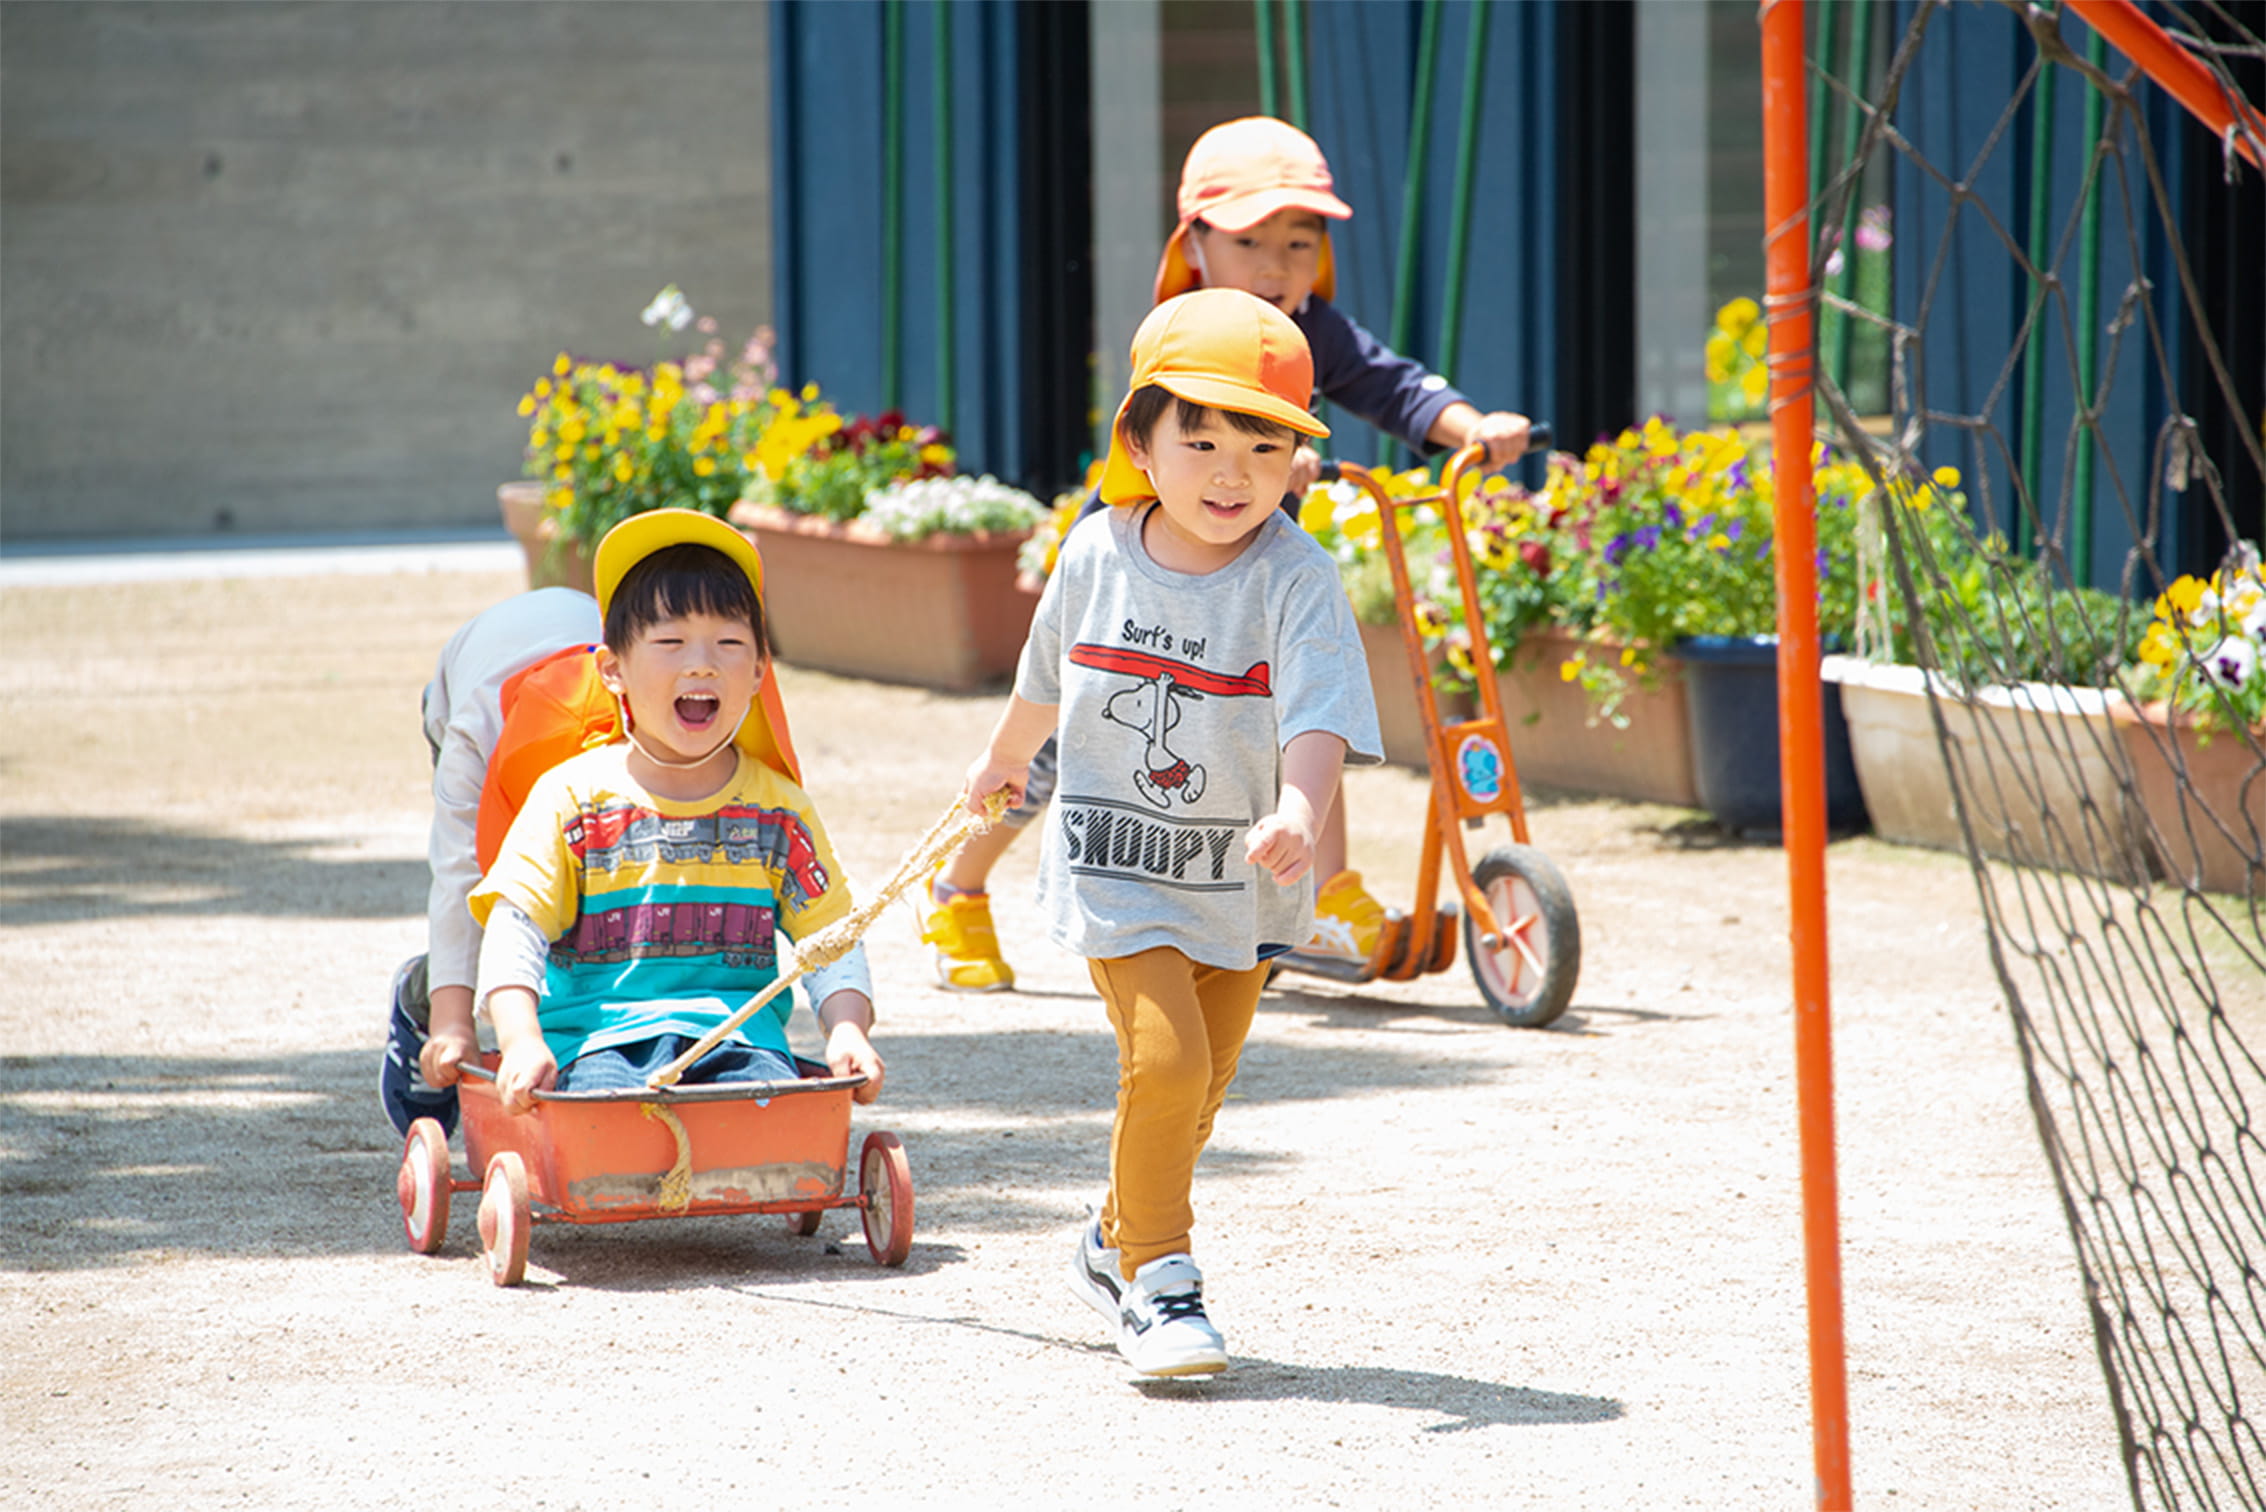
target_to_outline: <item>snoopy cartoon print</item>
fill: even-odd
[[[1205,767],[1173,749],[1169,736],[1183,718],[1180,699],[1210,696],[1272,696],[1268,664],[1259,662],[1242,674],[1224,674],[1147,652],[1081,643],[1070,650],[1069,660],[1078,665],[1123,674],[1135,679],[1133,684],[1110,695],[1103,708],[1103,718],[1138,733],[1144,742],[1140,761],[1131,774],[1132,785],[1143,799],[1158,809],[1169,809],[1176,792],[1184,806],[1198,803],[1205,789]]]

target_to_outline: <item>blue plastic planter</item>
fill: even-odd
[[[1695,637],[1676,644],[1674,653],[1683,660],[1695,782],[1701,804],[1725,828],[1776,835],[1781,829],[1779,741],[1775,638]],[[1824,740],[1828,827],[1839,832],[1865,829],[1867,818],[1852,759],[1838,684],[1823,684]]]

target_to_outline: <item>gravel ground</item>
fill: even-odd
[[[0,698],[0,1327],[0,1504],[49,1508],[701,1508],[785,1497],[856,1506],[1373,1507],[1423,1494],[1469,1505],[1580,1509],[1809,1507],[1812,1493],[1783,859],[1676,810],[1530,794],[1534,832],[1576,891],[1586,962],[1573,1010],[1545,1032],[1500,1028],[1461,969],[1392,988],[1291,984],[1269,994],[1197,1186],[1198,1250],[1236,1366],[1209,1383],[1137,1381],[1062,1282],[1074,1223],[1103,1182],[1114,1053],[1082,969],[1035,932],[1027,845],[1002,867],[997,914],[1021,990],[974,999],[935,992],[907,914],[874,930],[888,1093],[857,1122],[903,1136],[917,1185],[918,1233],[902,1270],[874,1267],[849,1215],[800,1240],[769,1218],[537,1228],[527,1287],[488,1285],[464,1197],[440,1257],[407,1252],[392,1191],[399,1150],[373,1096],[383,997],[394,964],[421,946],[426,767],[415,698],[446,633],[516,585],[485,556],[469,567],[180,580],[11,582],[0,603],[14,674]],[[1830,852],[1852,1461],[1861,1506],[2108,1509],[2126,1505],[2105,1393],[1963,863],[1856,839]],[[877,881],[950,797],[997,704],[787,670],[781,673],[813,787],[854,881]],[[1397,769],[1353,775],[1354,852],[1389,899],[1411,887],[1425,788]]]

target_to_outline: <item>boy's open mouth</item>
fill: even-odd
[[[715,722],[720,712],[720,700],[710,694],[685,694],[675,699],[675,711],[680,723],[690,730],[702,730]]]
[[[1211,499],[1205,499],[1204,503],[1207,510],[1222,517],[1233,518],[1246,508],[1248,501],[1238,501]]]

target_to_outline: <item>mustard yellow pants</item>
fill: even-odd
[[[1110,1149],[1110,1189],[1100,1216],[1102,1240],[1119,1251],[1122,1274],[1129,1281],[1140,1264],[1191,1248],[1193,1170],[1229,1088],[1267,976],[1266,963],[1238,971],[1205,966],[1166,946],[1126,957],[1088,961],[1090,975],[1106,1006],[1118,1041],[1120,1081]]]

